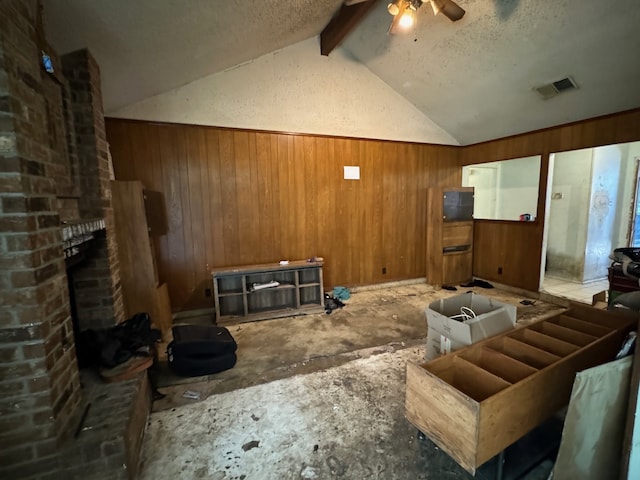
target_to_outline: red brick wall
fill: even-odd
[[[109,189],[109,174],[98,66],[88,52],[78,52],[65,57],[63,65],[43,42],[38,20],[39,10],[37,0],[1,0],[0,5],[0,478],[54,478],[64,465],[60,460],[60,446],[74,429],[81,409],[81,390],[77,365],[62,236],[61,220],[104,217],[106,224],[106,236],[95,257],[74,276],[82,306],[79,310],[82,328],[98,328],[111,326],[124,319]],[[41,65],[41,51],[44,47],[54,59],[55,74],[46,73]],[[62,73],[71,75],[68,84]]]
[[[80,402],[80,389],[69,304],[59,216],[56,207],[56,182],[51,173],[54,168],[50,145],[47,109],[39,60],[40,54],[35,31],[37,8],[36,2],[4,1],[0,5],[0,291],[0,399],[0,465],[6,468],[7,478],[21,478],[56,467],[58,460],[56,449],[61,433],[67,431]]]
[[[113,210],[111,206],[110,171],[102,102],[99,65],[86,49],[62,56],[62,63],[65,77],[69,83],[71,94],[70,108],[73,116],[79,169],[79,192],[82,200],[79,204],[79,213],[82,218],[104,218],[106,227],[106,239],[100,239],[98,250],[88,265],[73,274],[73,278],[78,320],[81,328],[107,328],[124,319],[124,307],[119,274],[117,246],[114,229]]]

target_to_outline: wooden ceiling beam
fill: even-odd
[[[348,5],[346,3],[342,5],[340,10],[331,20],[323,30],[320,35],[320,42],[321,54],[326,56],[342,42],[351,31],[355,28],[378,1],[379,0],[367,0],[357,3]]]

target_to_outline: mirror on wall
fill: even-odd
[[[464,166],[462,170],[462,186],[469,187],[474,187],[474,219],[486,219],[520,221],[534,221],[537,216],[537,210],[541,159],[541,155]]]

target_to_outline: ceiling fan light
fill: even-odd
[[[415,19],[415,14],[414,10],[410,8],[406,8],[401,17],[400,18],[399,23],[400,27],[405,29],[409,28],[414,25]]]
[[[387,9],[390,15],[396,16],[400,11],[400,5],[402,1],[403,0],[394,0],[394,1],[388,4]]]

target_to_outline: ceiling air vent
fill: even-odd
[[[548,99],[554,97],[560,93],[569,90],[576,89],[577,86],[571,77],[567,77],[560,80],[538,87],[534,88],[544,99]]]

